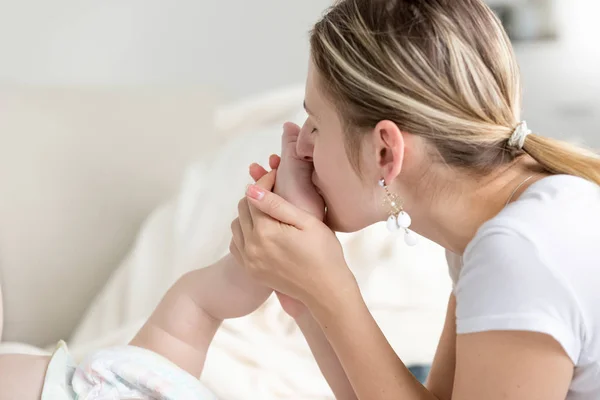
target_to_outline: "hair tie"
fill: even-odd
[[[525,138],[533,132],[527,127],[526,121],[521,121],[517,126],[511,135],[508,141],[509,148],[513,148],[518,150],[522,150],[525,142]]]

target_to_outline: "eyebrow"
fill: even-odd
[[[313,116],[318,119],[318,117],[307,107],[306,102],[305,100],[303,103],[303,106],[307,113]]]

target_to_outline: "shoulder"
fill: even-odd
[[[543,280],[560,280],[555,274],[547,260],[545,254],[540,250],[538,240],[517,223],[513,224],[509,221],[496,221],[492,224],[489,224],[481,229],[466,250],[462,260],[462,265],[456,289],[457,295],[465,288],[469,289],[473,286],[481,287],[486,284],[486,290],[493,290],[492,294],[501,295],[503,291],[515,292],[520,290],[530,291],[530,286],[538,282],[544,287]]]
[[[571,222],[585,222],[590,218],[594,221],[600,220],[600,186],[592,182],[582,178],[566,175],[555,175],[540,180],[529,187],[516,202],[510,204],[496,217],[487,223],[484,227],[509,221],[514,225],[522,227],[526,224],[533,225],[556,224],[563,224]]]
[[[473,263],[473,259],[504,257],[526,256],[541,259],[547,258],[549,251],[558,247],[578,244],[587,245],[586,240],[579,240],[585,237],[590,237],[589,233],[596,230],[600,223],[600,186],[581,178],[563,175],[557,175],[540,180],[527,189],[517,201],[509,205],[496,216],[481,226],[474,238],[468,245],[463,258],[464,263]]]
[[[481,226],[463,254],[461,270],[458,281],[458,290],[474,284],[481,286],[483,282],[489,280],[489,289],[532,292],[534,285],[542,289],[565,283],[560,272],[560,267],[554,260],[557,244],[563,243],[568,245],[573,236],[572,230],[566,225],[570,223],[565,214],[572,216],[576,212],[582,212],[582,204],[577,204],[575,200],[584,197],[577,194],[582,184],[577,177],[554,176],[535,183],[516,202],[509,205],[496,216]]]
[[[536,243],[516,230],[505,227],[495,227],[487,230],[469,250],[465,255],[462,269],[454,291],[457,301],[456,317],[458,334],[493,331],[522,331],[542,333],[553,337],[564,349],[575,365],[582,349],[582,337],[586,329],[583,315],[578,298],[571,285],[554,267],[540,250]]]
[[[538,332],[552,336],[561,344],[573,361],[577,363],[584,323],[579,300],[573,286],[572,276],[565,270],[573,254],[588,251],[593,248],[593,240],[588,238],[591,229],[596,229],[600,214],[600,189],[597,185],[572,177],[556,176],[539,181],[527,190],[518,201],[512,204],[481,227],[463,255],[463,263],[455,289],[457,300],[457,333],[466,333],[499,330],[517,330]]]
[[[482,226],[466,249],[464,257],[447,251],[446,256],[450,276],[455,287],[459,278],[464,272],[463,264],[470,259],[503,257],[507,251],[532,252],[548,253],[547,249],[558,246],[575,248],[574,243],[578,246],[590,247],[593,234],[600,225],[600,186],[581,178],[565,175],[555,175],[543,179],[535,183],[522,194],[518,201],[509,205],[496,216]],[[478,263],[478,259],[470,262],[471,265]]]

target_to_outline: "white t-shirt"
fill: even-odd
[[[462,257],[449,254],[448,259],[457,302],[456,317],[458,334],[500,330],[532,331],[548,334],[560,343],[575,365],[575,371],[567,400],[600,400],[600,186],[580,178],[564,175],[557,175],[545,178],[531,185],[519,198],[482,226],[468,245]]]

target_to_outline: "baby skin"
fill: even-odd
[[[241,268],[231,253],[210,266],[189,272],[180,278],[167,292],[151,316],[132,340],[130,345],[150,350],[166,358],[195,377],[201,377],[208,348],[214,336],[223,320],[244,316],[256,310],[271,295],[272,290],[258,283]],[[324,218],[324,203],[311,184],[312,164],[296,157],[296,143],[300,128],[287,122],[282,137],[282,157],[272,156],[270,160],[272,171],[268,172],[255,163],[250,168],[250,175],[256,180],[268,173],[277,173],[275,192],[295,205],[320,217]],[[12,355],[0,355],[0,400],[27,400],[40,399],[47,367],[50,360],[50,356]],[[286,296],[277,294],[284,309],[301,324],[306,310],[302,304]],[[312,329],[308,316],[301,328]]]

